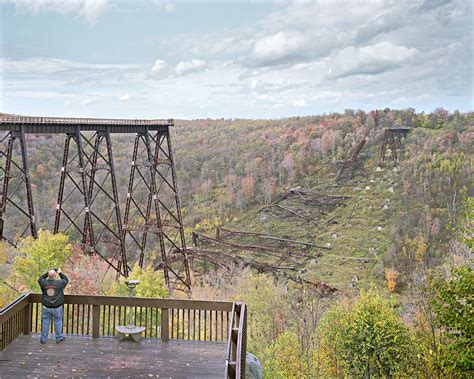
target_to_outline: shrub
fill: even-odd
[[[402,376],[410,376],[414,369],[414,345],[409,331],[405,326],[400,316],[396,311],[392,302],[373,289],[365,292],[353,303],[340,303],[331,308],[323,318],[318,328],[320,341],[321,369],[323,376],[383,377]]]
[[[67,236],[62,234],[53,234],[49,231],[39,230],[37,240],[30,237],[21,240],[18,246],[20,253],[15,259],[13,264],[12,271],[15,275],[19,285],[19,290],[38,290],[38,278],[47,271],[52,268],[64,267],[64,265],[72,253],[72,245],[70,244]]]
[[[455,377],[472,377],[474,374],[474,344],[473,340],[474,330],[474,312],[473,308],[474,276],[471,268],[467,264],[452,269],[450,278],[446,279],[438,279],[435,283],[435,294],[433,302],[434,309],[436,313],[435,320],[436,325],[440,328],[441,338],[440,350],[439,354],[440,365]]]

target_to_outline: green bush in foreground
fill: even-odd
[[[450,278],[438,280],[435,284],[435,294],[433,304],[434,309],[436,313],[435,320],[436,325],[440,328],[440,338],[439,365],[454,377],[473,377],[474,373],[474,311],[473,304],[474,282],[474,274],[468,264],[452,269]]]
[[[20,285],[19,287],[20,293],[27,290],[34,291],[38,291],[38,286],[37,282],[40,275],[52,268],[64,267],[65,263],[72,253],[72,247],[67,236],[62,234],[54,234],[49,231],[39,230],[37,239],[30,237],[25,238],[18,244],[19,255],[15,257],[13,264],[12,271],[16,277],[17,281]]]
[[[341,303],[334,306],[324,315],[318,328],[318,335],[320,339],[320,349],[314,353],[320,356],[316,358],[320,363],[320,374],[324,377],[349,376],[354,377],[407,377],[412,376],[415,368],[414,356],[416,357],[415,347],[409,331],[404,324],[400,316],[395,310],[391,301],[382,297],[375,289],[363,292],[354,304]]]

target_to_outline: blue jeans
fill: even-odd
[[[51,321],[51,318],[53,318],[54,328],[56,341],[62,339],[62,324],[63,310],[63,306],[55,308],[48,308],[43,305],[42,307],[41,326],[41,337],[40,337],[42,341],[46,341],[48,337],[49,330]]]

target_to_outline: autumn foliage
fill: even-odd
[[[387,282],[388,289],[391,293],[395,292],[397,281],[399,274],[395,269],[387,269],[385,272],[385,274]]]

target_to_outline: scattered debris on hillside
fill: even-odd
[[[306,242],[264,234],[240,231],[233,231],[217,227],[215,239],[193,231],[193,247],[186,249],[195,275],[202,276],[206,274],[209,268],[220,269],[231,273],[235,266],[250,267],[258,272],[271,274],[277,277],[282,277],[299,284],[306,284],[325,294],[337,293],[337,289],[329,286],[324,282],[314,279],[310,280],[302,276],[306,263],[322,256],[321,252],[311,252],[309,248],[316,248],[326,250],[331,249]],[[239,237],[239,241],[234,240]]]
[[[316,222],[324,216],[328,216],[335,208],[346,205],[342,202],[350,198],[346,196],[337,196],[318,193],[310,189],[292,188],[275,202],[261,208],[259,212],[264,212],[278,219],[296,217],[308,222]]]

